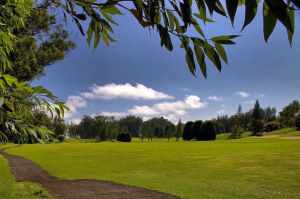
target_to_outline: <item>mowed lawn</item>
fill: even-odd
[[[120,143],[107,142],[99,143],[84,143],[46,144],[26,145],[8,150],[9,153],[23,156],[32,160],[40,165],[53,175],[66,179],[95,179],[112,181],[139,186],[174,194],[183,198],[226,198],[230,199],[235,198],[289,198],[293,199],[300,198],[300,140],[292,140],[276,138],[263,138],[259,139],[249,138],[245,138],[237,140],[222,140],[206,142],[198,142],[194,141],[188,142],[169,142],[165,141]]]

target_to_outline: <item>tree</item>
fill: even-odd
[[[60,117],[56,116],[53,121],[52,127],[52,131],[55,133],[56,137],[60,136],[60,135],[64,136],[67,130],[67,126],[64,122],[64,120]]]
[[[180,141],[179,140],[182,134],[182,123],[180,119],[179,119],[178,123],[176,127],[176,131],[175,135],[176,137],[176,141]]]
[[[241,137],[243,132],[244,132],[243,125],[243,114],[241,105],[239,105],[238,108],[237,112],[235,116],[232,117],[234,118],[233,125],[231,131],[231,133],[229,137],[230,138],[234,139],[239,138]]]
[[[295,126],[298,131],[300,131],[300,114],[298,114],[295,119]]]
[[[176,129],[174,124],[170,124],[166,126],[164,131],[165,133],[165,138],[166,136],[169,142],[169,140],[174,134],[175,130]]]
[[[200,120],[196,120],[198,121],[195,121],[192,127],[192,131],[193,135],[194,138],[198,139],[200,133],[200,129],[203,122]]]
[[[1,22],[0,31],[1,38],[0,47],[0,97],[0,106],[2,110],[0,113],[0,141],[7,141],[8,137],[12,137],[18,143],[24,143],[25,141],[32,142],[43,142],[49,140],[51,132],[49,129],[44,126],[38,126],[32,123],[28,118],[32,117],[33,113],[31,110],[38,107],[38,108],[43,109],[43,108],[53,115],[55,113],[60,116],[64,116],[64,110],[67,107],[61,102],[50,92],[41,86],[33,87],[26,82],[22,82],[12,75],[7,73],[8,70],[13,70],[13,66],[10,59],[10,56],[13,52],[16,39],[15,33],[24,26],[26,18],[29,16],[33,6],[32,1],[24,0],[26,1],[0,1],[0,24]]]
[[[289,106],[284,107],[282,111],[280,112],[279,113],[280,119],[279,119],[282,126],[287,127],[293,127],[295,123],[296,114],[300,112],[300,105],[299,101],[295,100],[288,105]]]
[[[18,38],[14,42],[14,51],[9,54],[9,59],[13,65],[13,70],[7,70],[8,73],[15,77],[20,81],[30,81],[44,74],[44,67],[51,65],[60,60],[64,59],[66,53],[75,47],[75,43],[67,38],[69,37],[68,31],[63,28],[63,25],[57,23],[56,16],[49,14],[48,10],[53,8],[53,4],[49,4],[47,0],[34,5],[29,16],[26,17],[24,26],[14,31],[14,35]]]
[[[264,116],[264,120],[267,122],[275,121],[276,119],[276,112],[277,112],[276,108],[267,107],[267,108],[263,110]]]
[[[129,115],[124,118],[120,119],[119,124],[120,122],[120,130],[123,131],[126,129],[126,131],[130,133],[132,137],[139,137],[140,130],[143,122],[142,118],[137,116]]]
[[[215,127],[213,121],[206,121],[201,125],[200,132],[200,133],[197,140],[206,141],[211,140],[215,140],[216,138],[216,132]]]
[[[261,108],[258,100],[256,100],[256,102],[252,111],[252,114],[250,124],[250,130],[252,131],[252,135],[255,136],[259,135],[263,130],[264,124],[262,116],[262,110]]]
[[[193,134],[192,129],[194,122],[190,121],[188,121],[185,125],[184,127],[182,136],[183,140],[189,141],[189,140],[193,139]]]

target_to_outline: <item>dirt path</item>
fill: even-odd
[[[59,179],[49,175],[49,173],[44,170],[38,165],[27,159],[17,156],[11,155],[6,153],[2,150],[0,150],[0,155],[4,156],[9,162],[12,173],[15,177],[16,181],[21,182],[31,182],[38,183],[48,191],[51,195],[57,199],[144,199],[148,198],[159,199],[174,199],[178,197],[146,189],[133,186],[124,185],[116,183],[104,181],[94,180],[67,180]]]

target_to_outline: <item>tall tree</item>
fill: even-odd
[[[175,135],[176,137],[176,141],[180,141],[179,140],[182,134],[182,130],[183,126],[180,118],[176,126],[176,131]]]
[[[13,48],[15,49],[9,55],[9,59],[13,65],[13,70],[7,70],[8,73],[15,77],[20,81],[30,81],[44,74],[44,68],[55,63],[60,60],[64,59],[66,53],[75,47],[75,43],[69,39],[68,31],[63,28],[63,25],[58,23],[55,15],[49,15],[49,9],[53,8],[54,5],[48,0],[40,3],[36,3],[31,11],[30,15],[25,18],[25,23],[23,27],[18,29],[13,32],[16,37]]]
[[[259,135],[263,130],[264,125],[263,120],[262,114],[262,110],[261,108],[258,100],[256,100],[256,102],[252,111],[251,119],[250,124],[250,130],[252,131],[252,135],[255,136]]]

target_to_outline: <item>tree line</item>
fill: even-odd
[[[88,116],[84,116],[78,124],[70,123],[68,130],[68,136],[77,138],[94,139],[101,141],[117,139],[119,133],[130,135],[128,136],[139,138],[143,141],[147,138],[148,142],[154,138],[165,138],[169,140],[170,138],[175,137],[177,141],[181,138],[184,140],[212,140],[216,139],[216,134],[230,133],[229,138],[240,138],[245,131],[250,131],[252,136],[260,136],[264,132],[272,131],[287,127],[295,127],[300,131],[300,105],[299,101],[295,100],[285,107],[277,114],[277,109],[272,107],[261,108],[258,99],[253,108],[246,112],[243,112],[240,104],[238,107],[237,113],[231,116],[225,115],[206,121],[199,120],[195,121],[188,121],[184,124],[180,119],[176,125],[164,117],[155,117],[145,121],[141,117],[130,115],[120,119],[99,115],[94,117]]]

